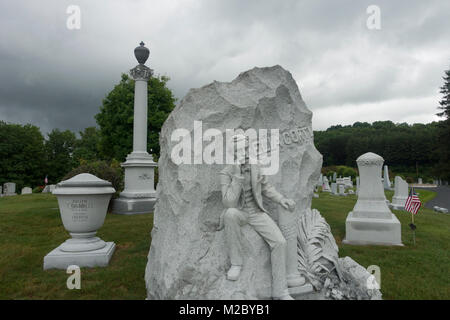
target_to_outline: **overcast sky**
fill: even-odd
[[[150,49],[150,57],[147,63],[156,73],[171,77],[168,85],[180,100],[190,88],[200,87],[213,81],[232,81],[240,72],[256,67],[280,65],[292,73],[308,106],[313,112],[313,129],[320,130],[336,124],[351,124],[357,121],[391,120],[395,122],[427,123],[435,120],[444,70],[450,69],[450,1],[308,0],[181,0],[177,1],[155,0],[52,0],[0,0],[0,120],[18,123],[31,123],[39,126],[44,133],[56,128],[78,131],[95,124],[94,116],[98,111],[104,97],[120,79],[120,75],[136,65],[133,50],[142,39]],[[66,25],[69,16],[66,12],[69,5],[78,5],[81,11],[81,29],[69,30]],[[381,29],[368,29],[367,24],[369,4],[380,7]]]

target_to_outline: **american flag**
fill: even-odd
[[[421,204],[420,200],[417,195],[414,191],[414,188],[411,188],[410,192],[405,204],[405,210],[414,214],[417,214],[418,211],[421,206]]]
[[[45,184],[49,183],[48,182],[47,174],[44,180]]]

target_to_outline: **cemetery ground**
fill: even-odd
[[[30,195],[4,197],[0,199],[0,299],[144,299],[146,295],[144,276],[150,242],[150,232],[152,228],[153,214],[127,216],[108,214],[103,227],[99,230],[98,235],[106,241],[115,241],[117,248],[107,268],[81,268],[81,290],[70,290],[65,286],[69,275],[63,270],[43,270],[43,257],[69,237],[63,226],[60,218],[56,197],[50,194],[32,194]],[[340,243],[345,236],[345,219],[357,200],[355,194],[345,197],[333,196],[327,193],[320,193],[320,198],[313,200],[312,207],[318,209],[330,225],[334,236],[340,248],[340,257],[349,256],[365,267],[377,264],[381,270],[381,288],[384,299],[450,299],[450,215],[436,213],[429,209],[422,207],[415,217],[415,222],[417,226],[415,247],[409,226],[411,215],[403,211],[393,211],[402,223],[402,241],[405,247],[367,246],[351,246]],[[429,201],[435,196],[435,192],[419,189],[421,201]],[[387,199],[391,199],[393,192],[386,191]]]

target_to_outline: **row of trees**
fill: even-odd
[[[416,124],[410,125],[406,123],[396,124],[390,121],[378,121],[371,124],[358,122],[347,126],[333,126],[324,131],[315,131],[315,143],[318,150],[322,153],[324,160],[324,166],[343,165],[356,167],[356,159],[361,155],[370,151],[381,155],[392,170],[403,175],[413,177],[434,177],[450,181],[450,70],[446,70],[444,78],[444,84],[439,91],[444,95],[440,103],[438,116],[444,117],[444,121],[434,122],[427,124]]]
[[[95,117],[99,128],[90,127],[79,133],[79,137],[69,130],[63,131],[54,128],[45,139],[37,126],[12,124],[0,121],[0,184],[10,181],[17,183],[19,189],[23,186],[42,186],[46,175],[50,183],[57,183],[70,171],[81,164],[102,160],[116,163],[124,161],[126,156],[132,149],[134,81],[124,73],[119,83],[105,98],[99,112]],[[371,124],[358,122],[347,126],[333,126],[324,131],[315,131],[315,144],[324,157],[324,167],[340,165],[356,167],[355,161],[358,156],[369,151],[382,155],[392,171],[405,176],[428,178],[435,177],[450,180],[450,150],[449,146],[450,136],[450,70],[447,70],[441,92],[444,96],[440,104],[440,114],[446,120],[427,124],[396,124],[390,121],[379,121]],[[169,79],[163,76],[150,78],[148,85],[148,148],[158,159],[159,155],[159,133],[164,122],[175,106],[175,98],[166,85]]]
[[[73,132],[69,130],[62,131],[58,129],[52,130],[45,138],[38,127],[29,124],[23,125],[7,123],[0,120],[0,185],[6,182],[15,182],[19,191],[22,186],[42,186],[47,175],[49,184],[57,183],[73,169],[83,164],[100,160],[108,162],[123,162],[126,156],[132,149],[134,93],[134,80],[123,73],[120,83],[105,97],[99,113],[95,116],[98,127],[89,127],[78,133],[79,137]],[[175,106],[175,98],[166,85],[169,78],[163,76],[150,78],[148,86],[149,109],[148,114],[148,149],[154,154],[155,158],[159,158],[159,133],[164,122]]]
[[[356,167],[356,158],[367,152],[373,152],[382,156],[391,169],[405,173],[422,176],[439,176],[438,172],[432,171],[439,159],[439,152],[437,152],[437,145],[440,123],[420,124],[409,125],[405,123],[395,124],[390,121],[379,121],[372,124],[357,122],[352,125],[344,126],[333,126],[324,131],[315,132],[315,145],[324,157],[324,166],[329,166],[339,164]]]

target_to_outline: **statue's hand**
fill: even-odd
[[[280,202],[281,206],[282,206],[286,209],[290,211],[293,211],[295,208],[296,203],[292,200],[287,198],[283,198]]]

